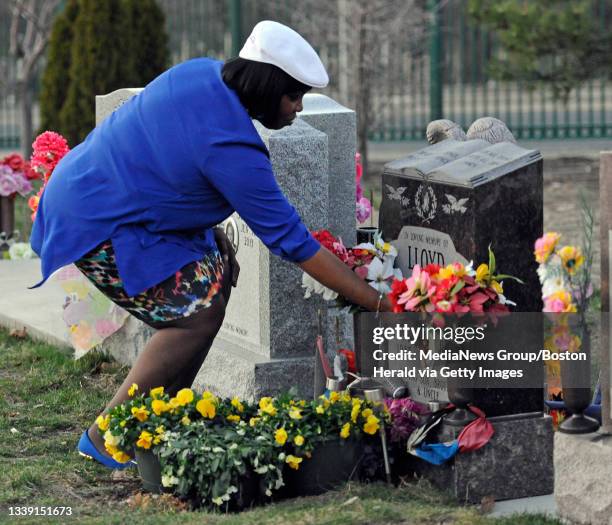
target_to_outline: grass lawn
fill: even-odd
[[[476,508],[460,506],[449,497],[422,484],[411,483],[399,488],[389,488],[382,484],[363,485],[351,484],[322,496],[290,500],[238,514],[228,515],[180,510],[180,502],[168,496],[156,497],[141,494],[139,479],[135,470],[113,474],[103,467],[81,458],[74,450],[81,433],[102,408],[127,371],[99,354],[90,354],[77,362],[52,346],[10,336],[6,331],[0,331],[0,505],[0,523],[175,524],[217,524],[230,525],[263,524],[420,524],[526,524],[560,524],[555,520],[535,515],[496,519],[480,515]],[[54,517],[10,517],[8,508],[22,506],[40,507],[55,506],[72,507],[72,516]]]

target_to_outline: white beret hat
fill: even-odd
[[[316,52],[304,38],[291,28],[274,21],[261,21],[256,25],[239,53],[239,57],[246,59],[275,65],[303,84],[317,88],[322,88],[328,85],[329,80],[326,70]]]

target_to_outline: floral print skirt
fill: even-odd
[[[222,257],[218,250],[209,253],[201,260],[190,263],[162,282],[130,298],[125,291],[116,266],[115,255],[111,241],[106,240],[73,264],[108,298],[140,320],[152,326],[161,323],[187,317],[210,306],[214,297],[221,289],[223,269]]]

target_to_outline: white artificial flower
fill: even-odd
[[[370,243],[361,243],[353,247],[353,249],[358,250],[364,250],[370,252],[368,253],[376,254],[377,250],[377,249],[374,244]]]
[[[498,294],[499,303],[502,305],[509,305],[516,306],[516,303],[508,299],[502,294]]]
[[[179,481],[179,479],[178,478],[171,475],[163,475],[161,479],[162,485],[165,487],[170,487],[176,485],[178,485]]]
[[[322,296],[324,300],[328,301],[336,299],[338,296],[338,294],[332,290],[326,287],[304,272],[302,276],[302,287],[305,288],[304,298],[309,299],[313,293]]]
[[[548,276],[543,283],[542,288],[542,296],[547,297],[557,292],[566,290],[565,282],[562,276]]]
[[[379,252],[381,256],[389,256],[394,258],[397,257],[397,250],[391,243],[385,242],[380,234],[376,234],[374,239],[374,243],[378,252]]]
[[[32,259],[37,257],[31,247],[29,243],[19,242],[21,243],[13,243],[10,247],[8,251],[9,257],[11,260],[28,259]]]
[[[474,269],[473,268],[473,261],[471,260],[468,265],[465,266],[465,270],[467,275],[473,277],[477,276],[476,275],[476,273]]]
[[[392,264],[388,262],[384,263],[378,258],[374,258],[367,266],[368,271],[366,279],[368,280],[370,285],[380,293],[390,293],[391,289],[387,281],[394,276],[394,270]]]

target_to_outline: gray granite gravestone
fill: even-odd
[[[482,140],[457,141],[449,139],[387,164],[382,177],[383,196],[380,214],[380,228],[385,239],[392,242],[398,249],[398,264],[406,277],[416,264],[423,266],[431,263],[446,265],[454,261],[481,263],[488,261],[488,245],[495,251],[499,271],[522,278],[526,285],[520,285],[509,280],[504,281],[504,294],[518,304],[514,311],[529,312],[541,311],[540,287],[533,255],[534,242],[543,232],[543,201],[542,162],[540,152],[525,149],[511,143],[491,144]],[[526,389],[519,392],[500,390],[494,393],[486,391],[476,403],[489,415],[542,411],[543,396],[541,389]],[[448,401],[444,380],[415,379],[407,381],[412,396],[419,401]]]
[[[312,394],[314,344],[317,325],[315,315],[318,303],[312,299],[304,300],[301,285],[301,269],[272,256],[238,215],[234,214],[224,225],[236,248],[241,271],[238,287],[233,290],[223,326],[195,382],[195,386],[211,388],[221,395],[235,395],[253,397],[280,392],[296,385],[304,396]],[[354,162],[354,139],[347,138],[355,134],[354,113],[326,98],[331,112],[338,116],[325,117],[325,107],[313,107],[308,118],[298,120],[291,126],[278,131],[271,131],[257,125],[258,130],[269,150],[272,163],[280,186],[310,229],[335,228],[347,233],[354,232],[354,167],[348,159]],[[151,330],[130,317],[124,329],[104,342],[104,346],[123,362],[132,363]],[[141,89],[124,89],[96,98],[96,117],[98,122]],[[328,161],[328,142],[333,140],[336,154]],[[346,217],[337,215],[336,209],[351,209],[352,213]],[[310,106],[307,97],[304,104],[307,111]],[[350,184],[342,183],[345,177],[349,178]],[[332,171],[335,183],[330,182]]]
[[[356,115],[354,111],[343,106],[325,95],[307,93],[303,99],[303,110],[298,116],[311,126],[327,135],[329,147],[329,166],[328,201],[330,205],[328,211],[328,228],[336,237],[340,237],[347,247],[356,244],[355,211],[355,191]],[[350,315],[331,308],[326,310],[325,343],[328,354],[331,359],[338,346],[353,348],[353,319]]]
[[[303,110],[298,116],[311,126],[327,135],[329,144],[329,172],[328,201],[336,203],[328,209],[328,227],[334,235],[341,238],[346,246],[353,246],[356,240],[355,215],[355,190],[356,116],[355,112],[339,104],[329,97],[319,94],[306,94],[303,99]],[[338,195],[347,196],[338,200]]]

